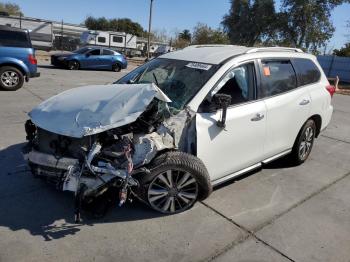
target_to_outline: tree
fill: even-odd
[[[192,43],[195,44],[228,44],[229,40],[226,34],[218,29],[213,29],[206,25],[207,24],[198,23],[193,32]]]
[[[334,49],[333,52],[334,55],[345,57],[350,57],[350,43],[346,43],[344,47],[343,47],[338,50],[339,49]]]
[[[187,29],[183,30],[178,36],[178,38],[186,41],[191,42],[192,35],[191,34],[189,30]]]
[[[330,19],[332,10],[337,6],[349,0],[319,0],[315,1],[305,0],[283,0],[280,16],[280,41],[286,44],[304,49],[308,51],[315,52],[326,44],[333,35],[335,29]]]
[[[90,30],[112,31],[124,32],[135,35],[139,36],[143,36],[146,33],[142,26],[139,23],[135,22],[128,18],[112,19],[106,19],[105,17],[95,18],[91,16],[87,17],[84,23],[86,27]]]
[[[23,14],[19,6],[20,5],[14,4],[8,2],[6,3],[0,3],[0,13],[6,14],[6,15],[23,16]]]
[[[224,16],[222,23],[225,32],[227,33],[232,44],[252,46],[256,44],[267,42],[274,37],[276,29],[276,14],[273,0],[256,0],[252,2],[249,0],[231,0],[231,7],[229,13]]]

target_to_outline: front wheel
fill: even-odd
[[[14,67],[10,66],[5,66],[1,68],[0,69],[0,88],[4,90],[10,91],[14,91],[20,89],[23,85],[24,81],[24,77],[21,71]]]
[[[80,67],[80,65],[78,61],[72,60],[74,61],[69,61],[67,67],[68,65],[68,69],[71,70],[78,70]]]
[[[145,176],[141,181],[141,187],[145,188],[143,199],[156,211],[167,214],[173,214],[182,212],[191,208],[197,200],[202,200],[209,196],[212,191],[212,188],[207,170],[201,160],[192,155],[181,152],[168,152],[161,155],[153,161],[151,169],[151,174]]]
[[[316,132],[316,126],[315,122],[311,119],[309,119],[304,125],[299,133],[294,145],[293,148],[291,155],[291,159],[295,164],[299,165],[305,162],[310,154],[312,149]]]

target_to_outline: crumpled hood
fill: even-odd
[[[110,85],[97,85],[74,88],[52,97],[42,103],[31,111],[29,115],[33,123],[41,128],[51,132],[66,136],[80,138],[84,136],[95,134],[134,122],[142,113],[155,97],[165,102],[172,102],[155,84],[112,84]]]

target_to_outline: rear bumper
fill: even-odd
[[[29,75],[31,76],[28,77],[33,78],[40,77],[40,72],[36,72]]]

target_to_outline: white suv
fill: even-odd
[[[196,200],[201,200],[209,196],[213,186],[259,167],[263,164],[289,154],[291,161],[299,165],[309,157],[315,137],[329,124],[333,110],[331,98],[335,90],[329,83],[315,57],[298,49],[277,47],[271,48],[252,48],[237,46],[208,45],[204,46],[191,46],[182,50],[166,54],[150,61],[131,72],[112,85],[81,87],[67,91],[44,102],[30,112],[26,127],[30,147],[28,159],[33,174],[54,180],[58,188],[76,192],[76,213],[78,217],[81,203],[100,199],[99,205],[117,201],[122,205],[128,198],[135,197],[150,205],[153,209],[165,213],[177,213],[192,207]],[[108,195],[108,199],[99,196]]]

